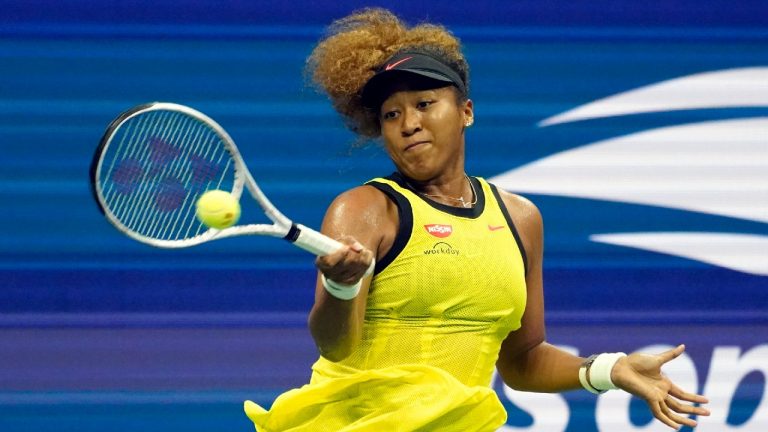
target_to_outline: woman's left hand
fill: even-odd
[[[615,365],[611,373],[611,379],[616,386],[644,400],[648,405],[654,417],[669,426],[677,430],[683,425],[695,427],[697,422],[687,416],[692,414],[705,416],[709,415],[709,410],[683,402],[700,404],[709,402],[704,396],[686,392],[681,389],[665,376],[661,371],[662,366],[681,355],[685,349],[684,344],[657,355],[634,353],[620,359]]]

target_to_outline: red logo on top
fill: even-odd
[[[386,65],[385,70],[388,71],[409,60],[413,58],[412,56],[400,60],[391,64]]]
[[[434,224],[427,224],[429,225],[424,225],[424,227],[428,233],[436,237],[443,238],[450,236],[452,233],[452,225]]]

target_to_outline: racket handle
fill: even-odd
[[[295,245],[315,255],[322,256],[329,254],[343,247],[343,244],[324,235],[312,229],[300,224],[297,224],[291,227],[291,231],[285,238],[290,241]]]

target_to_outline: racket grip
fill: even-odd
[[[297,246],[315,255],[322,256],[329,254],[343,247],[343,244],[324,235],[312,229],[300,224],[296,224],[295,226],[298,230],[298,234],[292,242]]]

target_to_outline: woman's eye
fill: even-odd
[[[426,101],[421,101],[417,103],[417,107],[420,109],[422,109],[426,108],[432,104],[434,102],[430,100],[424,100]]]
[[[382,118],[386,120],[395,118],[397,117],[397,113],[398,112],[394,111],[383,112]]]

